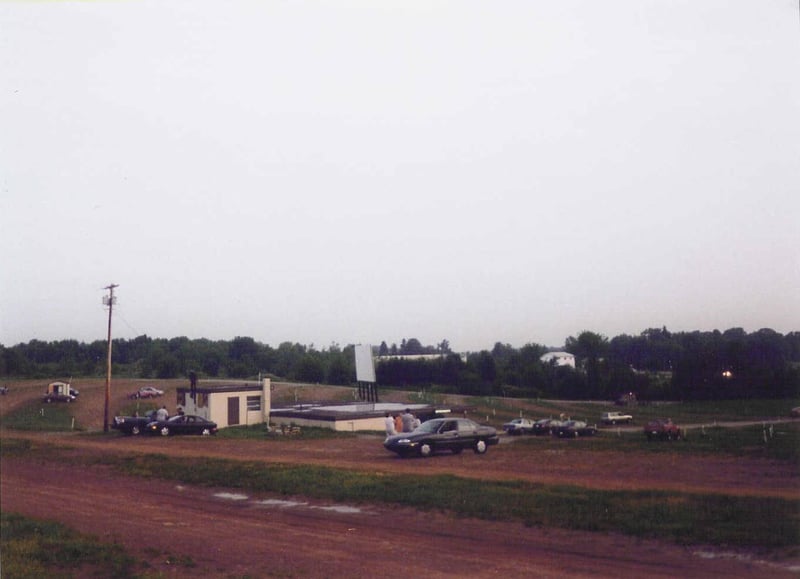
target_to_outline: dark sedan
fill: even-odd
[[[466,448],[471,448],[476,453],[481,454],[485,453],[490,445],[498,444],[499,439],[495,428],[478,424],[472,420],[461,418],[440,418],[430,420],[425,422],[412,432],[400,434],[388,437],[384,442],[385,448],[403,457],[417,454],[425,457],[439,451],[448,451],[457,454]]]
[[[150,434],[159,434],[163,436],[176,435],[201,435],[205,436],[216,434],[218,429],[217,424],[202,417],[193,415],[178,415],[172,417],[165,421],[153,421],[147,424],[146,428],[146,432]]]
[[[596,434],[597,430],[595,426],[589,425],[585,421],[569,420],[554,428],[552,432],[554,435],[563,438],[573,438],[581,436],[592,436]]]
[[[130,435],[138,435],[143,432],[148,424],[154,420],[155,411],[151,411],[144,416],[115,416],[111,427],[124,433]]]

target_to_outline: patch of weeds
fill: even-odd
[[[81,426],[74,422],[74,418],[71,412],[71,404],[61,403],[44,404],[39,401],[31,401],[3,417],[3,424],[6,428],[30,431],[60,431],[81,430]]]
[[[193,568],[197,566],[197,565],[193,558],[187,555],[182,555],[167,554],[163,555],[163,563],[170,566],[175,566],[189,568]]]
[[[88,568],[93,571],[88,576],[104,576],[126,578],[135,576],[136,560],[127,554],[118,543],[107,544],[94,537],[75,532],[60,524],[27,518],[16,514],[3,512],[0,516],[0,548],[3,554],[3,576],[27,578],[61,575],[66,571],[71,574],[87,575]]]

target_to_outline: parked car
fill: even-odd
[[[676,440],[681,439],[683,434],[680,428],[671,421],[668,417],[667,419],[655,419],[648,422],[644,427],[644,432],[648,439],[648,440],[657,439]]]
[[[574,438],[584,436],[593,436],[597,431],[596,427],[588,424],[584,421],[573,420],[569,420],[552,429],[552,434],[561,438]]]
[[[43,398],[43,402],[47,403],[58,402],[63,402],[70,403],[76,401],[77,399],[76,395],[54,392],[45,394]]]
[[[534,424],[532,420],[524,418],[516,418],[504,424],[502,429],[510,435],[531,434],[533,433],[533,428]]]
[[[542,419],[536,421],[533,425],[533,434],[540,435],[551,434],[551,429],[555,426],[561,425],[561,421],[557,420],[549,419]]]
[[[627,424],[633,421],[633,415],[625,414],[621,412],[606,412],[601,415],[601,423],[608,425],[615,425],[619,423],[623,423]]]
[[[193,415],[176,415],[164,421],[151,421],[146,426],[145,432],[151,434],[159,434],[163,436],[176,435],[200,435],[207,436],[217,433],[218,428],[216,423],[199,416]]]
[[[400,434],[388,437],[384,442],[385,448],[404,458],[415,454],[425,457],[429,456],[438,451],[450,451],[456,455],[466,448],[472,448],[476,454],[484,454],[490,445],[498,444],[499,439],[495,428],[478,424],[471,420],[463,418],[439,418],[426,421],[412,432]]]
[[[151,410],[143,416],[115,416],[111,427],[124,433],[130,435],[138,435],[142,433],[148,424],[154,420],[156,410]]]
[[[129,395],[129,398],[135,399],[146,398],[152,398],[162,396],[164,393],[164,391],[151,386],[146,386],[139,389],[135,392]]]
[[[46,403],[57,402],[64,402],[69,403],[77,400],[77,391],[72,388],[70,384],[63,382],[57,381],[48,384],[45,390],[45,393],[42,400]]]

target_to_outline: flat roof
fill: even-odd
[[[196,387],[195,392],[207,394],[222,392],[262,391],[263,387],[260,383],[246,382],[235,384],[228,383],[220,384],[203,384]],[[192,390],[190,386],[177,387],[177,393],[190,393]]]
[[[471,408],[463,406],[442,406],[423,404],[383,403],[363,403],[329,404],[298,404],[286,407],[273,407],[270,411],[270,416],[326,421],[349,420],[384,416],[387,411],[393,414],[403,411],[407,408],[421,419],[428,419],[435,416],[453,413],[460,413]]]

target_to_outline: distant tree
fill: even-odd
[[[566,351],[575,355],[578,367],[586,373],[586,391],[581,395],[592,398],[605,398],[608,391],[607,367],[601,361],[608,351],[608,341],[606,337],[590,331],[582,331],[577,338],[571,336],[566,340],[565,347]]]
[[[418,339],[414,338],[411,338],[407,340],[403,340],[404,346],[401,346],[401,353],[405,355],[419,355],[425,353],[424,349],[422,345]]]
[[[382,341],[379,347],[378,355],[381,356],[387,356],[389,353],[389,349],[385,341]]]
[[[352,384],[355,378],[354,350],[354,346],[350,345],[342,349],[336,344],[332,344],[327,350],[318,354],[321,358],[325,367],[325,381],[327,384],[340,385],[347,385]]]
[[[306,347],[300,344],[288,342],[282,342],[275,353],[275,363],[272,371],[278,376],[288,379],[293,379],[297,374],[300,363],[307,351]]]
[[[312,383],[320,383],[324,381],[324,369],[321,358],[316,355],[305,355],[300,362],[296,374],[297,381]]]
[[[477,354],[469,356],[467,363],[467,367],[482,381],[486,383],[493,384],[497,376],[497,365],[493,357],[490,352],[483,350]]]

